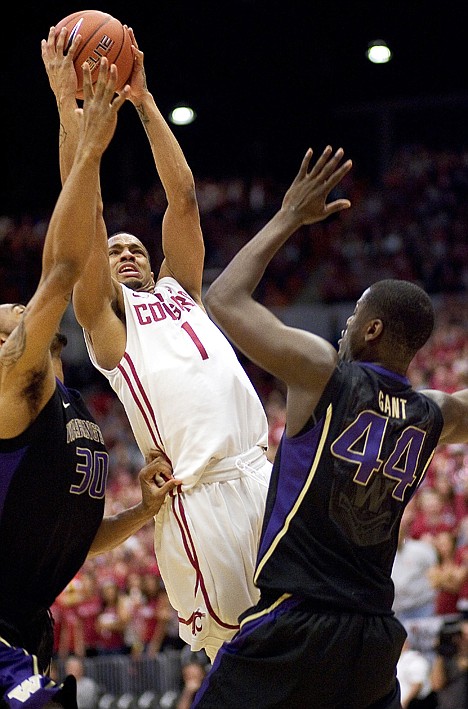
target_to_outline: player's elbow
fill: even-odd
[[[206,309],[211,316],[215,318],[218,310],[220,307],[220,302],[216,294],[217,287],[216,284],[212,284],[208,289],[205,294],[204,299],[204,304]]]
[[[218,322],[222,322],[224,320],[226,313],[234,311],[237,304],[232,297],[228,289],[223,284],[218,281],[214,281],[212,285],[208,289],[204,297],[204,304],[206,309],[212,318]]]
[[[81,260],[70,259],[66,261],[61,261],[55,264],[52,268],[49,276],[55,285],[56,290],[65,293],[71,293],[82,272],[82,265]]]
[[[182,214],[187,214],[194,211],[198,212],[198,204],[195,186],[193,179],[190,174],[182,183],[173,198],[169,200],[172,207],[177,209],[178,212]]]

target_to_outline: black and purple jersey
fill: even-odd
[[[325,389],[313,417],[299,434],[290,438],[283,436],[273,468],[256,568],[255,581],[264,596],[275,597],[287,593],[314,601],[319,607],[377,614],[391,614],[394,592],[391,573],[398,542],[399,523],[404,509],[424,477],[439,439],[443,423],[441,411],[433,401],[413,389],[407,379],[373,364],[358,362],[342,362],[337,367]]]
[[[100,430],[77,391],[65,388],[58,380],[56,390],[33,424],[19,436],[11,439],[0,439],[0,619],[20,628],[40,610],[50,607],[57,596],[75,575],[84,562],[104,514],[104,500],[108,470],[108,453]]]

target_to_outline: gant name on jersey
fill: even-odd
[[[378,400],[379,409],[382,413],[393,418],[406,419],[406,407],[407,401],[405,399],[387,394],[380,390],[379,389]]]

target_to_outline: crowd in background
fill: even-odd
[[[270,307],[298,303],[331,303],[356,299],[371,282],[388,276],[418,281],[431,295],[438,296],[437,325],[430,340],[413,361],[408,375],[416,389],[434,388],[452,392],[468,385],[468,153],[429,150],[420,146],[405,146],[396,152],[393,161],[380,183],[373,185],[351,173],[342,184],[343,196],[350,197],[354,208],[311,228],[303,228],[274,259],[261,285],[259,299]],[[161,581],[153,548],[153,526],[151,522],[117,549],[88,561],[54,604],[57,658],[121,654],[152,657],[166,648],[185,648],[178,636],[176,619]],[[439,447],[410,508],[406,538],[422,541],[434,550],[426,576],[433,593],[432,615],[447,620],[468,615],[468,445]],[[231,256],[276,212],[285,186],[260,177],[249,181],[235,178],[196,181],[206,248],[206,272],[208,281],[229,262]],[[141,495],[137,474],[143,462],[121,404],[99,376],[89,379],[89,368],[79,382],[72,381],[78,370],[69,371],[68,384],[80,388],[100,425],[110,453],[110,475],[106,498],[106,515],[135,504]],[[0,217],[0,302],[27,302],[39,279],[42,248],[49,214]],[[159,184],[144,193],[136,189],[129,192],[123,202],[106,207],[107,231],[128,230],[146,242],[155,265],[162,257],[146,238],[159,230],[165,206],[164,194]],[[270,431],[269,457],[273,457],[284,428],[285,412],[282,385],[249,366],[248,371],[266,407]]]
[[[347,176],[340,187],[340,192],[352,201],[352,208],[319,224],[301,229],[273,261],[261,283],[259,297],[266,305],[287,305],[297,301],[329,303],[356,299],[370,282],[388,276],[418,281],[430,293],[463,293],[468,285],[468,153],[448,150],[431,150],[419,145],[408,145],[398,149],[380,180],[371,181],[355,167]],[[197,192],[206,247],[206,275],[208,279],[226,265],[243,244],[272,216],[279,206],[287,184],[263,177],[245,179],[234,177],[213,180],[196,177]],[[39,278],[43,242],[50,213],[0,216],[0,274],[2,302],[23,302],[28,300]],[[124,230],[135,234],[147,245],[153,264],[160,263],[160,227],[165,207],[165,194],[159,182],[148,189],[130,187],[122,202],[105,204],[105,216],[109,234]]]

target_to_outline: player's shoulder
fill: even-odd
[[[421,389],[422,390],[417,390],[419,394],[425,397],[435,403],[441,411],[445,419],[455,414],[458,408],[457,400],[450,394],[441,390]]]
[[[440,438],[439,443],[443,444],[456,443],[468,443],[468,397],[464,395],[466,391],[453,394],[438,390],[421,390],[420,393],[425,396],[436,404],[441,412],[443,420],[443,426]]]

